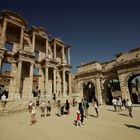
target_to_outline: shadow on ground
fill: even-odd
[[[107,111],[117,112],[115,110],[111,109],[107,109]]]
[[[121,113],[119,113],[119,115],[124,116],[130,117],[129,116],[129,115]]]
[[[133,128],[139,130],[140,130],[140,127],[135,125],[123,124],[129,128]]]

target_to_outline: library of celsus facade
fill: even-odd
[[[37,86],[40,91],[42,97],[45,93],[50,96],[54,93],[58,96],[68,96],[71,92],[71,75],[70,52],[70,46],[65,44],[62,40],[57,38],[49,39],[49,36],[43,27],[36,27],[34,26],[30,29],[27,28],[27,22],[24,18],[17,14],[13,12],[9,11],[2,11],[0,18],[0,71],[1,69],[0,78],[0,85],[4,87],[8,92],[8,99],[27,99],[33,97],[33,91]]]
[[[90,101],[91,101],[93,96],[96,96],[100,104],[107,103],[107,104],[111,104],[113,96],[119,96],[123,98],[121,99],[131,99],[133,103],[137,103],[140,102],[140,85],[139,78],[134,81],[137,81],[135,85],[132,81],[134,79],[138,76],[140,75],[140,48],[130,50],[128,53],[120,53],[115,55],[115,59],[107,62],[102,63],[95,61],[79,65],[77,69],[77,72],[73,75],[72,80],[73,78],[72,87],[72,91],[79,94],[81,97],[85,97]]]

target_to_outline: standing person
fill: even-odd
[[[66,114],[69,114],[70,105],[67,99],[66,101],[65,107],[66,111]]]
[[[32,104],[31,117],[31,125],[36,123],[37,122],[36,118],[36,114],[35,103]]]
[[[59,99],[57,103],[58,113],[59,118],[61,115],[61,101]]]
[[[79,104],[78,110],[80,111],[81,119],[80,117],[81,121],[81,124],[83,124],[84,118],[84,109],[81,101]]]
[[[94,106],[96,114],[97,119],[99,117],[98,108],[99,107],[97,101],[94,101]]]
[[[2,102],[2,106],[5,107],[6,103],[6,95],[4,93],[1,98]]]
[[[122,104],[126,109],[126,100],[127,99],[123,98],[122,103]]]
[[[85,117],[88,118],[88,112],[89,104],[87,100],[86,101],[86,97],[83,102],[84,111],[85,113]]]
[[[132,119],[133,116],[132,115],[132,103],[128,98],[126,101],[126,106],[128,110],[129,114],[129,115]]]
[[[51,103],[52,102],[48,101],[47,106],[47,112],[46,116],[50,116],[51,114]]]
[[[81,128],[81,117],[79,109],[77,112],[77,117],[76,121],[77,119],[77,124],[76,124],[78,128],[80,126]]]
[[[45,105],[46,105],[44,101],[42,99],[40,105],[41,113],[41,117],[45,117]]]
[[[30,101],[28,105],[28,108],[30,114],[32,110],[32,101]]]
[[[122,102],[121,97],[118,97],[118,103],[117,101],[118,107],[118,111],[122,111]]]
[[[116,113],[117,109],[117,99],[115,97],[112,99],[112,103],[114,107],[114,110]]]

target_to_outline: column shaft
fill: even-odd
[[[22,97],[21,88],[21,77],[22,65],[22,61],[19,61],[18,64],[17,78],[16,87],[16,94],[15,98],[21,98]]]
[[[69,81],[68,84],[69,82],[68,88],[69,86],[69,94],[71,94],[71,73],[68,74]]]
[[[70,48],[68,48],[68,64],[70,64]]]
[[[54,43],[54,59],[56,59],[56,43]]]
[[[20,41],[20,49],[22,49],[23,45],[23,40],[24,32],[24,28],[22,26],[21,30]]]
[[[53,92],[56,93],[56,69],[54,69],[53,74]]]
[[[35,33],[33,33],[32,38],[32,52],[34,52],[35,48]]]
[[[63,96],[66,96],[66,91],[65,78],[65,68],[63,71]]]
[[[1,38],[0,43],[3,45],[5,42],[5,34],[7,26],[7,22],[8,21],[4,20],[3,26],[1,34]],[[1,45],[0,44],[0,46],[1,46]]]
[[[97,93],[97,97],[99,104],[102,104],[103,103],[102,100],[101,88],[100,79],[98,77],[96,80],[96,87]]]

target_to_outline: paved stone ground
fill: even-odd
[[[140,140],[140,107],[134,107],[133,109],[133,113],[134,117],[132,118],[128,117],[128,113],[125,109],[123,112],[114,112],[112,106],[100,106],[99,111],[100,115],[99,118],[94,117],[95,113],[93,106],[91,106],[89,110],[89,118],[84,120],[84,126],[79,128],[78,128],[74,125],[74,121],[76,117],[76,115],[77,107],[71,107],[71,111],[70,115],[64,115],[61,117],[57,117],[56,114],[57,110],[54,108],[52,111],[52,115],[49,117],[41,118],[40,115],[40,111],[41,110],[37,109],[37,120],[38,122],[34,125],[30,126],[30,114],[26,111],[24,112],[12,114],[8,116],[4,116],[0,117],[0,140]]]

